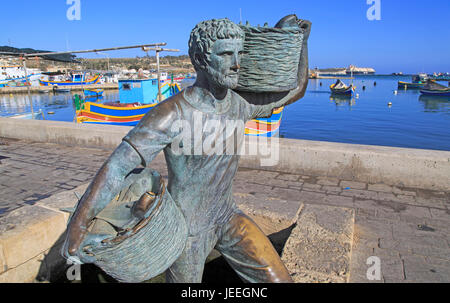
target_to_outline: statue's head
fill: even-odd
[[[238,77],[238,73],[240,66],[240,57],[243,51],[244,33],[239,26],[227,19],[211,19],[213,20],[204,21],[196,25],[191,33],[189,43],[189,54],[192,62],[197,73],[206,73],[208,77],[218,85],[222,87],[233,88],[237,87]]]

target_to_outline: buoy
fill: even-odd
[[[394,90],[394,95],[397,95],[398,93],[398,91],[396,90]]]

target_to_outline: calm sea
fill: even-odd
[[[353,82],[356,86],[359,97],[345,98],[336,98],[331,96],[329,86],[336,81],[332,79],[310,80],[308,88],[304,98],[284,109],[280,133],[280,137],[313,140],[362,144],[442,150],[450,151],[450,98],[437,98],[421,96],[418,90],[405,90],[397,88],[397,80],[410,81],[411,77],[387,76],[356,76]],[[34,109],[43,109],[46,120],[68,121],[73,122],[75,111],[71,94],[32,94]],[[0,95],[0,117],[13,113],[21,113],[30,111],[27,95]],[[102,101],[115,101],[119,99],[118,91],[105,91]],[[345,84],[349,84],[351,80],[344,79]],[[393,94],[395,90],[399,90],[397,94]],[[388,106],[389,101],[392,105]]]

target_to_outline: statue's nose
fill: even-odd
[[[240,62],[238,54],[235,54],[233,57],[233,63],[231,69],[235,71],[238,71],[240,68]]]

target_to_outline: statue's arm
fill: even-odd
[[[122,142],[103,165],[99,170],[80,201],[68,225],[65,247],[63,251],[66,256],[71,255],[76,255],[87,232],[88,225],[97,214],[106,207],[111,200],[119,193],[121,189],[126,176],[143,161],[137,151],[126,142]]]
[[[166,102],[162,102],[143,117],[139,124],[128,133],[121,143],[99,170],[80,201],[68,225],[66,240],[63,249],[63,253],[65,257],[74,256],[79,256],[79,249],[87,233],[88,225],[96,215],[100,213],[121,190],[124,186],[125,179],[138,165],[148,166],[151,162],[166,146],[170,144],[177,134],[171,131],[171,126],[178,117],[178,111],[173,108],[173,103]]]

